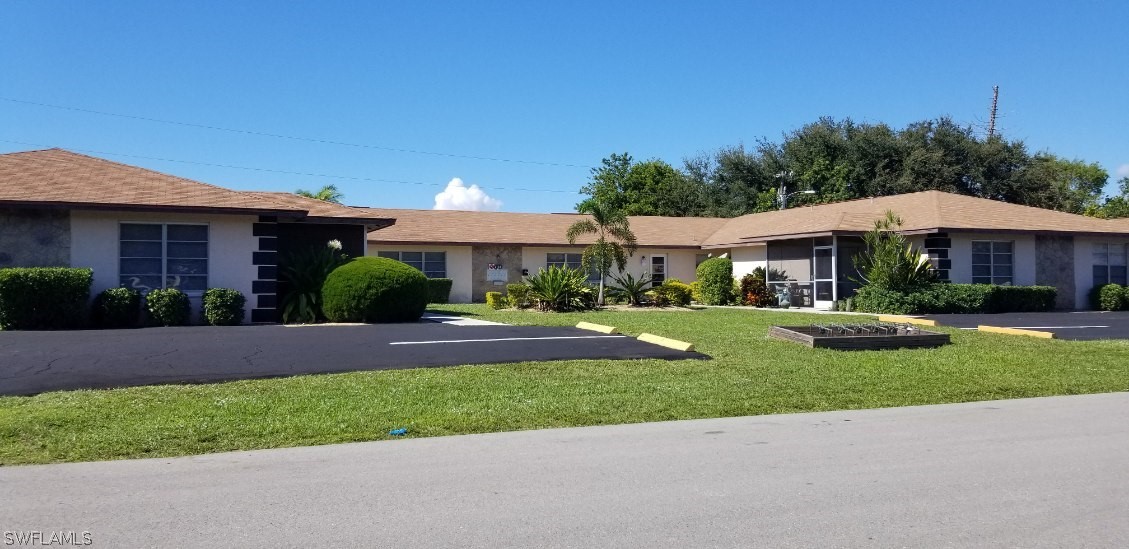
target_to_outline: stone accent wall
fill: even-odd
[[[0,208],[0,268],[19,267],[50,267],[70,265],[70,255],[71,239],[69,210]]]
[[[1077,307],[1075,300],[1074,241],[1073,236],[1042,236],[1036,235],[1036,285],[1057,286],[1056,309],[1073,309]]]
[[[491,263],[500,264],[508,271],[508,283],[521,281],[522,257],[522,250],[520,246],[473,246],[472,251],[472,302],[485,302],[485,293],[492,291],[505,292],[505,284],[496,285],[492,282],[487,282],[487,271]]]

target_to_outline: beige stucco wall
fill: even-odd
[[[950,249],[949,256],[952,261],[952,267],[950,271],[950,280],[955,283],[972,283],[972,256],[971,245],[972,241],[1013,241],[1013,285],[1034,285],[1036,281],[1036,252],[1034,235],[979,233],[950,233],[952,247]]]
[[[706,253],[701,250],[650,248],[638,248],[634,255],[628,258],[626,270],[636,276],[641,276],[643,272],[649,270],[651,256],[657,254],[664,254],[667,258],[667,278],[676,278],[686,283],[692,282],[696,279],[695,270],[695,254]],[[547,253],[583,253],[584,246],[574,247],[522,247],[522,267],[531,275],[546,267]]]
[[[733,274],[736,280],[739,280],[746,275],[751,273],[757,268],[767,268],[767,245],[761,244],[759,245],[736,248],[732,248],[730,256],[733,262]]]
[[[94,277],[92,295],[119,285],[119,224],[123,222],[208,224],[209,228],[208,286],[214,288],[230,288],[240,291],[247,298],[245,322],[249,322],[255,299],[252,293],[252,281],[257,278],[257,268],[252,263],[252,253],[258,249],[258,238],[252,235],[252,225],[258,219],[254,216],[230,216],[198,214],[72,211],[70,218],[71,232],[70,263],[74,267],[87,267],[93,269]],[[199,322],[202,292],[189,292],[192,308],[192,322]]]
[[[376,256],[379,251],[446,252],[446,261],[447,277],[452,279],[450,302],[455,303],[471,303],[472,290],[471,246],[417,245],[389,245],[369,241],[367,255]]]

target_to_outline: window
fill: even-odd
[[[1009,241],[972,241],[972,283],[981,284],[1011,285],[1013,281],[1013,243]]]
[[[1123,285],[1127,284],[1127,275],[1126,246],[1119,244],[1093,244],[1093,282],[1096,287],[1111,283]]]
[[[421,271],[429,278],[446,278],[446,252],[379,251],[377,256],[381,257],[390,258],[404,263]]]
[[[119,269],[119,282],[121,286],[146,291],[153,289],[177,288],[187,293],[201,293],[208,287],[208,225],[130,223],[121,223],[120,228]]]
[[[578,270],[583,269],[582,253],[548,253],[546,256],[546,267],[553,267],[574,269]],[[588,280],[592,282],[599,282],[600,278],[599,274],[595,269],[589,270]]]

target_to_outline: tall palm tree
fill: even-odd
[[[315,193],[303,189],[299,189],[295,191],[297,195],[333,203],[340,204],[344,194],[340,192],[335,185],[325,185]]]
[[[605,280],[614,263],[621,272],[625,269],[628,257],[634,254],[637,247],[636,237],[630,228],[627,216],[620,210],[597,200],[587,200],[578,207],[578,211],[592,217],[576,221],[566,230],[566,239],[573,245],[578,237],[587,234],[597,234],[597,241],[585,248],[581,259],[586,270],[595,269],[600,276],[598,299],[598,304],[602,306],[605,300]]]

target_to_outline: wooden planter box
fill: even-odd
[[[886,334],[865,333],[861,334],[830,334],[812,326],[772,326],[767,334],[771,337],[800,343],[812,348],[824,348],[842,350],[869,350],[907,348],[921,348],[936,347],[950,343],[950,334],[927,331],[914,328],[903,328],[891,330]]]

